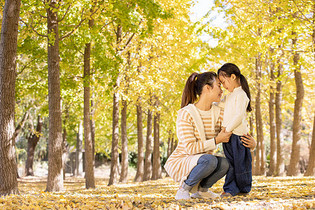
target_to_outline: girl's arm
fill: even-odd
[[[228,120],[228,122],[226,126],[226,132],[230,132],[234,130],[235,128],[241,124],[244,117],[246,113],[246,109],[248,105],[249,101],[245,93],[243,94],[238,95],[234,105],[235,106],[234,111],[235,109],[235,112],[232,117]]]

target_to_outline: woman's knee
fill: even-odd
[[[204,154],[206,155],[203,155],[199,158],[198,163],[199,164],[203,164],[208,167],[205,167],[211,171],[215,170],[217,168],[218,162],[217,157],[214,156],[209,154]]]
[[[227,159],[226,158],[222,158],[221,160],[220,169],[226,173],[227,173],[227,172],[229,168],[229,163]]]

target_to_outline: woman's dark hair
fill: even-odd
[[[251,98],[250,91],[247,80],[246,79],[241,73],[239,69],[235,64],[231,63],[225,63],[218,71],[218,76],[229,77],[233,74],[237,77],[236,78],[240,79],[241,86],[243,90],[244,90],[246,94],[249,99],[249,103],[246,110],[248,112],[252,111],[251,104]]]
[[[182,97],[181,108],[185,107],[186,106],[191,103],[193,103],[197,100],[197,96],[200,96],[203,88],[206,85],[210,85],[212,88],[217,76],[218,75],[214,72],[207,72],[199,74],[195,72],[194,71],[189,77],[186,82]]]

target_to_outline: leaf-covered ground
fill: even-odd
[[[315,209],[315,177],[286,177],[282,178],[260,177],[254,177],[252,192],[246,196],[237,196],[232,198],[211,200],[194,199],[187,201],[176,201],[174,198],[178,185],[169,178],[165,178],[160,180],[135,183],[131,181],[126,184],[118,184],[114,186],[107,186],[108,180],[98,178],[96,181],[97,189],[89,190],[84,189],[85,183],[83,178],[77,178],[67,177],[64,184],[65,191],[57,193],[50,193],[44,192],[46,185],[46,179],[37,177],[24,177],[19,180],[20,195],[12,195],[5,197],[0,197],[0,209]],[[213,191],[217,193],[222,193],[223,179],[212,187]]]

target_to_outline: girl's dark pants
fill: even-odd
[[[229,169],[226,175],[225,182],[224,187],[223,185],[224,192],[229,193],[234,196],[239,193],[246,193],[250,192],[252,184],[252,159],[250,149],[244,146],[241,141],[241,136],[236,135],[232,134],[228,143],[223,143],[223,149],[226,157],[229,163]]]

